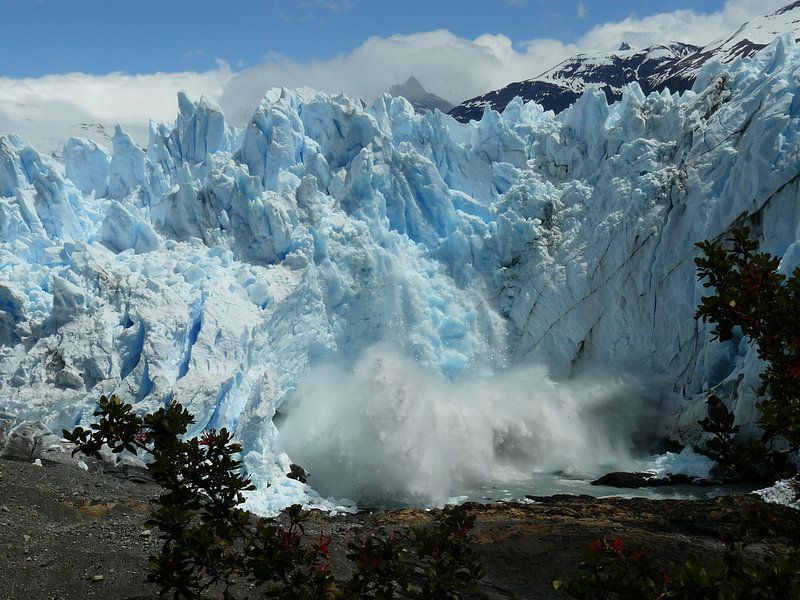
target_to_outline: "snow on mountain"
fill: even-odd
[[[462,122],[480,119],[486,106],[501,111],[517,96],[526,101],[536,101],[546,109],[559,113],[571,105],[591,86],[599,86],[605,93],[609,102],[619,101],[624,86],[636,81],[646,93],[655,90],[655,84],[672,64],[697,51],[699,47],[675,42],[667,45],[659,45],[644,49],[633,49],[625,43],[617,52],[596,52],[579,54],[566,60],[538,76],[528,80],[512,83],[505,87],[465,101],[451,110],[449,114]]]
[[[429,111],[439,110],[446,113],[453,107],[452,103],[438,96],[427,91],[416,78],[412,76],[405,83],[392,86],[387,92],[391,97],[402,97],[409,101],[419,114]]]
[[[325,460],[336,462],[338,495],[358,494],[361,478],[381,482],[388,497],[437,499],[477,476],[500,476],[508,468],[578,470],[628,442],[627,415],[642,412],[687,440],[697,439],[698,396],[715,390],[729,398],[745,428],[753,423],[759,366],[748,342],[717,344],[691,316],[704,289],[695,282],[694,241],[723,236],[733,225],[750,223],[766,250],[780,254],[787,271],[800,262],[800,47],[786,35],[750,59],[705,66],[690,93],[644,95],[636,82],[624,88],[621,101],[609,107],[605,94],[593,87],[558,117],[518,100],[467,125],[439,112],[418,115],[407,101],[384,95],[367,109],[357,100],[305,90],[270,90],[243,131],[230,129],[217,106],[180,95],[176,124],[152,126],[146,152],[117,127],[111,153],[90,141],[70,139],[61,164],[11,135],[0,140],[0,410],[42,420],[53,429],[89,422],[96,397],[114,392],[147,411],[179,399],[197,416],[194,434],[207,427],[232,426],[245,447],[244,463],[260,488],[250,502],[265,513],[295,501],[336,507],[307,485],[285,477],[293,453],[308,450],[318,473]],[[633,374],[648,384],[642,389],[608,380],[614,374]],[[286,444],[275,425],[285,418],[294,438]],[[460,476],[445,481],[442,462]],[[504,376],[507,366],[533,369]],[[584,381],[559,386],[551,378]]]
[[[770,43],[777,37],[789,33],[795,33],[795,39],[800,40],[800,2],[796,1],[774,12],[753,19],[745,23],[729,36],[725,36],[713,41],[697,51],[674,63],[670,64],[660,76],[655,89],[667,88],[673,91],[681,91],[690,87],[704,65],[711,61],[718,61],[724,64],[730,64],[740,58],[749,57]]]
[[[480,119],[485,106],[501,112],[516,95],[527,101],[535,101],[558,114],[574,103],[589,86],[599,86],[605,93],[610,103],[620,99],[622,86],[637,81],[645,94],[666,89],[674,93],[690,90],[703,65],[713,61],[729,64],[740,58],[749,57],[779,36],[792,32],[800,40],[800,2],[794,2],[777,11],[751,20],[729,35],[716,40],[702,48],[675,42],[639,50],[634,49],[624,43],[617,52],[597,52],[577,55],[534,78],[509,84],[505,87],[465,101],[451,110],[449,114],[463,122]]]

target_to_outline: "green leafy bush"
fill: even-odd
[[[759,455],[768,462],[775,476],[786,475],[790,465],[785,455],[800,448],[800,309],[800,267],[788,277],[778,271],[780,261],[777,257],[757,251],[757,243],[750,239],[750,230],[746,228],[733,230],[729,248],[707,240],[696,245],[705,255],[696,259],[698,277],[706,288],[714,288],[714,294],[702,298],[695,317],[714,324],[712,335],[722,341],[732,340],[736,327],[756,345],[758,355],[767,365],[761,375],[762,383],[760,393],[763,397],[756,407],[760,414],[758,423],[763,432],[761,440],[746,450],[751,456],[738,460],[741,466]]]
[[[671,578],[664,566],[650,556],[641,545],[628,545],[618,536],[613,540],[602,538],[594,540],[587,548],[584,560],[578,565],[582,573],[576,577],[556,580],[552,582],[554,588],[569,593],[573,598],[606,600],[612,598],[623,600],[638,600],[668,598],[668,587],[671,582]]]
[[[722,341],[734,340],[737,328],[757,346],[758,356],[768,365],[762,374],[761,401],[756,405],[763,434],[759,440],[745,444],[736,441],[737,428],[732,412],[720,411],[699,422],[700,427],[714,436],[708,443],[708,449],[728,478],[742,480],[773,480],[796,472],[788,457],[800,448],[800,280],[800,267],[789,278],[778,272],[780,259],[759,251],[747,228],[733,231],[729,248],[707,240],[696,245],[705,255],[696,259],[699,279],[715,293],[702,299],[695,317],[714,324],[713,336]],[[784,508],[780,519],[775,517],[778,508],[769,512],[756,506],[735,525],[720,534],[726,548],[716,560],[702,560],[690,554],[682,563],[648,560],[642,548],[627,548],[620,538],[610,542],[604,539],[593,542],[588,556],[579,566],[582,572],[579,576],[553,581],[553,585],[576,598],[595,599],[771,600],[775,599],[800,600],[800,520],[796,511]],[[753,544],[765,538],[784,538],[787,545],[779,552],[760,553],[752,551]]]
[[[226,429],[205,431],[200,437],[184,439],[194,417],[177,402],[144,417],[136,414],[131,405],[103,395],[94,414],[99,419],[87,429],[80,427],[62,434],[77,445],[75,451],[98,457],[105,445],[115,452],[146,453],[150,458],[148,469],[156,482],[164,488],[146,524],[159,530],[163,543],[159,552],[151,557],[147,579],[159,586],[162,595],[198,600],[211,597],[235,600],[234,586],[248,582],[257,588],[260,597],[287,600],[387,600],[395,597],[425,600],[457,600],[484,575],[476,555],[467,542],[467,535],[475,519],[460,507],[447,507],[438,514],[433,526],[382,539],[373,536],[349,543],[347,558],[352,562],[352,577],[338,586],[329,568],[331,538],[321,533],[317,540],[306,540],[305,525],[311,515],[297,504],[284,511],[283,519],[257,518],[240,508],[246,491],[256,489],[243,473],[237,456],[241,449]],[[415,568],[424,574],[415,577]]]
[[[581,600],[660,600],[669,598],[687,600],[800,600],[800,526],[795,510],[786,507],[764,508],[754,504],[739,522],[722,530],[719,536],[725,547],[715,558],[703,560],[690,552],[682,562],[657,558],[652,554],[658,551],[658,543],[650,546],[628,544],[618,537],[612,541],[604,538],[594,540],[588,547],[585,558],[579,565],[580,573],[576,576],[554,580],[553,587]],[[785,539],[785,546],[768,551],[756,547],[763,539]]]

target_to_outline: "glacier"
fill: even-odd
[[[464,480],[448,480],[440,465],[457,459],[465,478],[481,477],[469,464],[500,471],[499,454],[515,454],[529,467],[557,470],[586,468],[576,453],[616,455],[640,425],[623,415],[641,414],[663,432],[690,444],[700,442],[698,397],[712,390],[729,399],[746,432],[753,432],[760,365],[748,340],[712,342],[710,328],[692,318],[699,298],[707,292],[696,282],[694,243],[747,223],[788,272],[800,263],[800,49],[791,34],[777,39],[750,59],[704,66],[691,92],[643,94],[636,83],[625,88],[621,101],[609,106],[601,90],[592,88],[558,117],[520,99],[465,125],[439,112],[418,115],[404,99],[382,95],[369,107],[359,100],[307,90],[270,89],[244,129],[231,128],[218,106],[180,93],[175,124],[151,124],[147,149],[117,126],[111,151],[89,140],[70,139],[59,162],[12,135],[0,137],[0,411],[42,421],[53,430],[89,422],[99,394],[117,393],[141,410],[153,410],[173,400],[186,404],[198,419],[192,431],[232,427],[243,442],[245,466],[259,488],[249,500],[258,512],[271,513],[292,502],[345,510],[352,502],[337,499],[287,477],[291,460],[339,464],[332,487],[336,497],[359,494],[359,484],[333,485],[393,463],[397,468],[371,494],[441,500]],[[405,440],[439,439],[454,451],[425,447],[418,453]],[[591,420],[605,414],[607,432],[591,434]],[[383,462],[373,463],[366,454],[384,452]]]

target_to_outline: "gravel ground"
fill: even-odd
[[[41,467],[29,463],[0,460],[0,600],[56,599],[71,600],[98,598],[117,600],[142,600],[158,597],[156,588],[143,582],[149,553],[156,551],[158,539],[143,526],[151,501],[158,493],[157,487],[86,472],[70,465],[45,464]],[[742,513],[760,501],[748,495],[705,501],[596,499],[584,496],[539,497],[533,504],[503,503],[470,506],[478,517],[472,538],[488,572],[479,590],[468,597],[494,600],[567,598],[549,585],[553,578],[573,574],[588,542],[600,536],[622,536],[626,541],[646,543],[657,555],[673,559],[692,552],[705,557],[721,553],[723,546],[719,541],[719,527],[736,521]],[[347,565],[344,556],[347,541],[356,534],[373,532],[382,535],[431,521],[425,510],[406,509],[335,517],[315,514],[306,530],[312,540],[321,532],[333,536],[331,565],[334,575],[346,575]],[[240,597],[258,598],[257,590],[239,589]]]
[[[0,554],[3,576],[0,582],[0,598],[12,600],[101,598],[118,599],[155,598],[154,588],[141,582],[148,555],[158,540],[143,525],[150,501],[159,492],[156,486],[138,484],[108,476],[88,473],[75,467],[45,463],[41,468],[33,464],[0,460]]]

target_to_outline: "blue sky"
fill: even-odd
[[[349,52],[371,37],[446,29],[460,37],[472,39],[486,33],[505,34],[517,45],[538,38],[553,38],[571,44],[597,24],[683,9],[708,14],[723,8],[723,0],[586,0],[582,3],[569,0],[404,0],[397,2],[381,0],[38,0],[1,0],[4,25],[0,43],[0,76],[20,78],[78,71],[100,75],[119,70],[130,73],[150,73],[158,71],[201,71],[215,68],[217,58],[226,61],[234,70],[254,65],[275,53],[299,61],[322,60]]]

